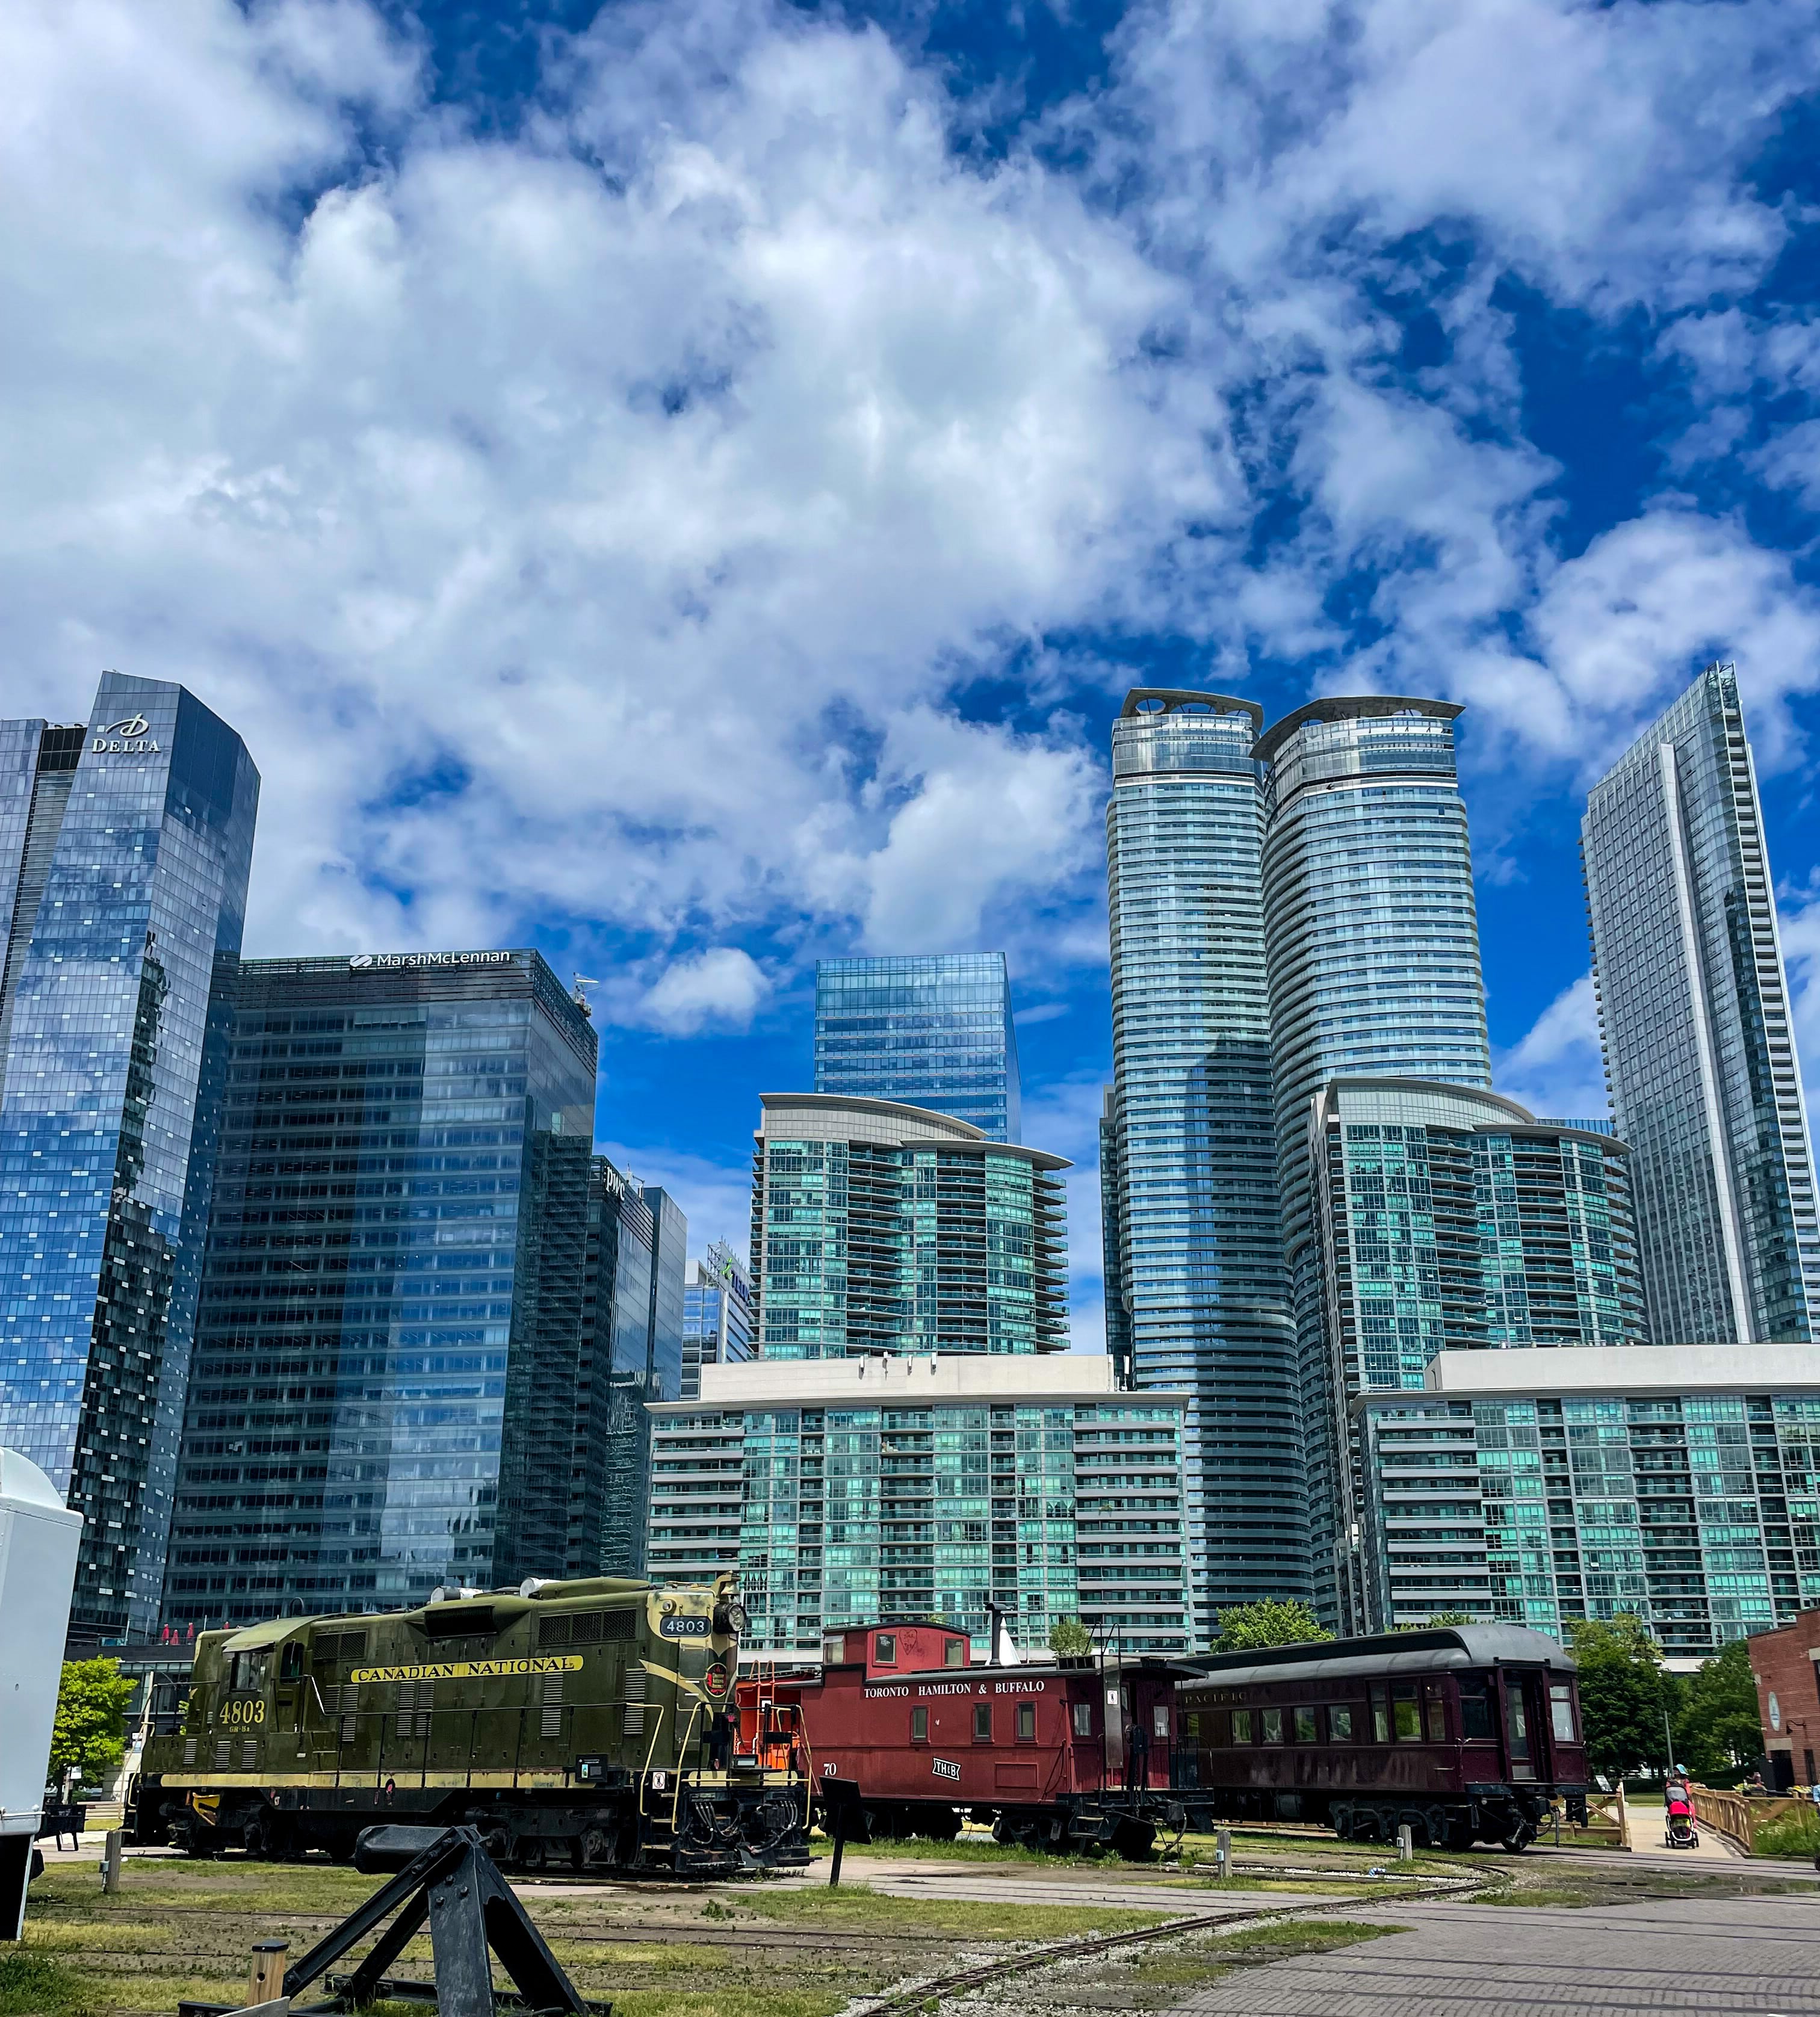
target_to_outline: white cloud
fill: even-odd
[[[1792,1018],[1811,1120],[1815,1110],[1820,1106],[1820,876],[1815,876],[1804,887],[1778,892],[1779,924],[1790,990]]]
[[[1519,1042],[1494,1058],[1494,1082],[1498,1090],[1542,1117],[1605,1120],[1609,1116],[1599,1037],[1597,999],[1591,973],[1581,976],[1551,1001]]]
[[[741,949],[722,947],[707,949],[673,962],[645,994],[642,1019],[670,1034],[692,1034],[711,1022],[742,1030],[770,990],[770,980],[757,963]]]
[[[658,1146],[641,1146],[608,1140],[598,1146],[623,1173],[637,1177],[642,1182],[662,1187],[677,1201],[688,1220],[688,1251],[691,1257],[701,1256],[713,1241],[721,1239],[743,1257],[749,1252],[750,1225],[750,1168],[729,1168],[702,1157]]]

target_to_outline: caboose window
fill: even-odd
[[[1016,1736],[1018,1741],[1034,1741],[1035,1736],[1035,1707],[1034,1702],[1026,1701],[1017,1703],[1016,1715]]]
[[[1486,1678],[1483,1674],[1462,1674],[1458,1677],[1462,1737],[1464,1741],[1491,1741],[1494,1737],[1494,1727]]]
[[[1092,1705],[1089,1701],[1077,1701],[1072,1706],[1072,1719],[1074,1734],[1078,1737],[1085,1737],[1092,1735]]]
[[[823,1647],[823,1661],[828,1664],[843,1664],[846,1658],[846,1641],[843,1635],[830,1635],[825,1639]]]
[[[1252,1741],[1253,1713],[1248,1710],[1234,1710],[1232,1716],[1232,1741],[1234,1745],[1249,1745]]]
[[[1549,1687],[1553,1735],[1556,1740],[1571,1743],[1576,1740],[1571,1688],[1565,1683],[1553,1683]]]
[[[957,1637],[948,1640],[944,1644],[944,1665],[949,1668],[959,1668],[966,1665],[966,1644],[963,1640]]]
[[[1260,1711],[1261,1741],[1266,1745],[1280,1744],[1283,1741],[1283,1712],[1277,1708],[1266,1708]]]
[[[1391,1690],[1393,1728],[1396,1741],[1421,1741],[1422,1734],[1417,1688],[1414,1683],[1393,1683]]]
[[[1335,1705],[1329,1708],[1327,1713],[1331,1741],[1336,1742],[1351,1741],[1353,1735],[1352,1708],[1344,1705]]]
[[[880,1665],[895,1664],[897,1657],[895,1634],[879,1633],[875,1636],[875,1661]]]
[[[926,1705],[912,1708],[911,1717],[911,1736],[912,1742],[926,1742],[929,1734],[928,1725],[929,1712]]]
[[[1298,1708],[1294,1711],[1294,1741],[1298,1744],[1314,1744],[1319,1741],[1316,1710],[1313,1708]]]
[[[992,1736],[991,1705],[981,1702],[975,1704],[973,1713],[973,1737],[976,1742],[991,1742]]]

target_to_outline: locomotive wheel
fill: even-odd
[[[585,1830],[580,1844],[581,1859],[584,1864],[606,1863],[611,1859],[612,1843],[606,1831],[597,1826]]]
[[[274,1847],[274,1831],[271,1817],[262,1810],[247,1819],[242,1830],[242,1846],[248,1857],[258,1860],[269,1860],[273,1856]]]
[[[522,1839],[517,1846],[515,1860],[519,1867],[529,1871],[543,1871],[546,1863],[546,1846],[540,1838],[533,1837]]]

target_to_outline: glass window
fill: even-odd
[[[1392,1683],[1391,1698],[1394,1734],[1397,1741],[1420,1741],[1422,1734],[1417,1687],[1414,1683]]]
[[[1313,1744],[1319,1741],[1317,1718],[1317,1712],[1313,1708],[1298,1708],[1294,1712],[1294,1741],[1298,1744]]]
[[[918,1706],[912,1708],[911,1719],[911,1737],[913,1742],[927,1741],[929,1709],[925,1706]]]
[[[1390,1741],[1390,1725],[1388,1691],[1383,1684],[1373,1684],[1370,1690],[1374,1741],[1383,1743]]]
[[[1249,1745],[1252,1741],[1253,1715],[1249,1710],[1234,1710],[1232,1714],[1232,1742],[1235,1745]]]
[[[1169,1714],[1167,1705],[1159,1704],[1154,1706],[1152,1716],[1153,1734],[1157,1740],[1167,1740],[1169,1732]]]
[[[823,1647],[823,1660],[827,1664],[843,1664],[846,1658],[846,1641],[843,1635],[833,1635],[825,1638]]]
[[[966,1641],[958,1637],[947,1640],[944,1646],[944,1665],[949,1668],[958,1668],[966,1665]]]
[[[1486,1677],[1482,1674],[1463,1674],[1458,1677],[1461,1717],[1461,1733],[1463,1741],[1491,1741],[1494,1737],[1494,1726]]]
[[[990,1742],[992,1737],[991,1708],[989,1704],[982,1702],[975,1704],[973,1713],[973,1736],[976,1741]]]
[[[1092,1735],[1092,1705],[1085,1701],[1077,1701],[1072,1706],[1072,1721],[1074,1734],[1078,1737],[1086,1737]]]
[[[876,1635],[875,1640],[875,1660],[877,1664],[886,1665],[896,1664],[896,1644],[894,1634],[880,1633]]]
[[[1266,1708],[1260,1712],[1261,1741],[1266,1745],[1280,1744],[1283,1741],[1284,1712],[1279,1708]]]
[[[1185,1713],[1183,1719],[1183,1735],[1189,1739],[1197,1739],[1200,1735],[1200,1716],[1194,1712]]]
[[[1351,1741],[1352,1736],[1352,1709],[1347,1705],[1334,1705],[1327,1712],[1331,1741],[1336,1742]]]
[[[294,1682],[301,1678],[303,1672],[305,1649],[302,1641],[291,1641],[281,1648],[280,1678],[281,1682]]]
[[[1577,1741],[1571,1687],[1565,1683],[1551,1683],[1550,1695],[1553,1735],[1556,1740],[1569,1743]]]
[[[1018,1741],[1034,1741],[1035,1736],[1035,1706],[1034,1701],[1024,1701],[1017,1704],[1016,1734]]]
[[[1431,1684],[1425,1690],[1425,1710],[1428,1741],[1434,1743],[1442,1743],[1446,1741],[1446,1723],[1445,1701],[1439,1687]]]

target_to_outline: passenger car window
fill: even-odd
[[[1553,1734],[1557,1741],[1572,1742],[1576,1741],[1576,1736],[1571,1689],[1567,1684],[1553,1683],[1549,1687]]]
[[[1312,1708],[1297,1708],[1294,1712],[1294,1741],[1298,1744],[1313,1744],[1319,1741],[1316,1711]]]
[[[1252,1712],[1248,1710],[1234,1710],[1232,1715],[1232,1741],[1234,1745],[1249,1745],[1252,1741]]]
[[[991,1741],[992,1735],[991,1723],[991,1708],[989,1704],[982,1702],[975,1705],[973,1714],[973,1736],[976,1741]]]
[[[1427,1730],[1429,1742],[1439,1743],[1446,1741],[1446,1719],[1444,1698],[1438,1687],[1431,1684],[1425,1691]]]
[[[1327,1712],[1331,1740],[1336,1742],[1351,1741],[1352,1736],[1352,1711],[1349,1706],[1335,1705],[1329,1708]]]
[[[1417,1691],[1414,1683],[1394,1683],[1391,1691],[1393,1726],[1396,1739],[1399,1741],[1419,1741],[1422,1735]]]
[[[911,1722],[911,1737],[913,1742],[926,1741],[928,1737],[928,1709],[925,1705],[912,1708]]]
[[[1283,1711],[1275,1708],[1267,1708],[1260,1712],[1262,1741],[1266,1744],[1280,1744],[1283,1740]]]
[[[1035,1735],[1035,1708],[1033,1701],[1020,1701],[1017,1705],[1016,1734],[1017,1740],[1022,1741],[1034,1741]]]
[[[1388,1694],[1383,1684],[1374,1684],[1370,1689],[1374,1737],[1376,1741],[1381,1743],[1390,1741],[1390,1724]]]
[[[1491,1741],[1494,1737],[1494,1727],[1486,1676],[1480,1674],[1467,1674],[1458,1676],[1462,1737],[1464,1741]]]
[[[1092,1733],[1092,1706],[1090,1703],[1083,1701],[1073,1704],[1072,1714],[1074,1734],[1078,1737],[1090,1737]]]

